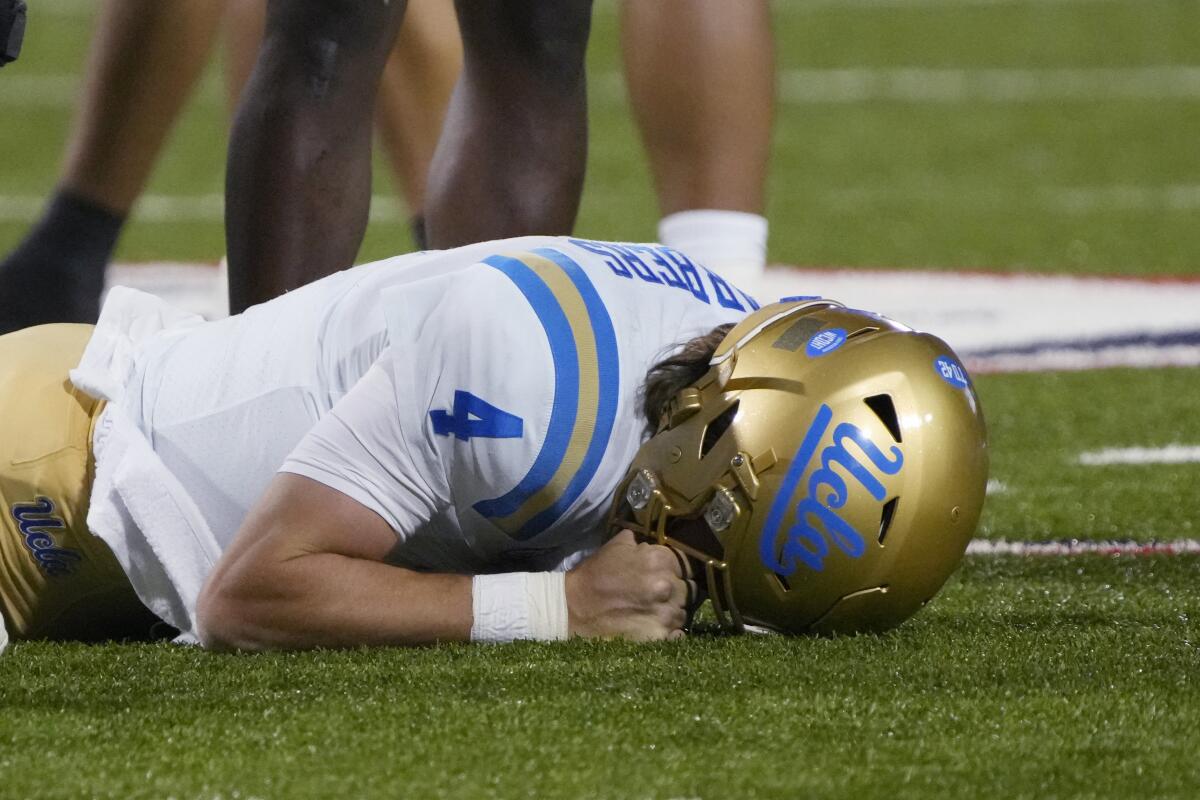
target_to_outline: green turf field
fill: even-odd
[[[701,636],[671,646],[573,643],[228,657],[168,646],[18,644],[0,660],[0,798],[582,797],[659,798],[1200,797],[1200,557],[1072,557],[972,557],[931,606],[892,635],[824,640]],[[1186,0],[776,0],[782,93],[771,196],[772,259],[789,263],[1200,274],[1200,4]],[[992,539],[1174,539],[1199,537],[1200,465],[1083,467],[1079,454],[1106,447],[1200,444],[1200,371],[1178,369],[984,376],[977,380],[992,436],[994,482],[979,535]],[[28,210],[52,186],[93,10],[87,0],[33,0],[26,53],[0,75],[0,253],[21,236]],[[650,239],[656,212],[635,135],[621,100],[613,4],[600,0],[595,27],[592,157],[580,231],[599,238]],[[199,199],[222,192],[225,109],[216,74],[207,79],[153,180],[152,194]],[[134,221],[123,241],[121,259],[215,260],[223,253],[219,212]],[[408,247],[405,226],[398,220],[374,225],[362,257],[384,256]]]
[[[590,644],[505,646],[264,656],[218,656],[168,645],[87,647],[29,644],[0,661],[4,797],[602,797],[606,798],[847,797],[1116,797],[1195,798],[1200,775],[1196,761],[1200,632],[1193,617],[1200,599],[1193,559],[1087,560],[971,562],[933,606],[893,636],[823,640],[697,638],[675,645]]]
[[[572,643],[268,656],[215,655],[173,646],[19,644],[0,663],[0,797],[276,797],[327,796],[699,798],[754,797],[1118,797],[1195,798],[1200,787],[1200,628],[1200,558],[1083,556],[1071,558],[972,557],[931,606],[891,635],[824,640],[701,636],[674,645]],[[1018,539],[1053,536],[1166,538],[1193,535],[1197,466],[1084,468],[1073,463],[1078,451],[1106,441],[1113,420],[1137,418],[1118,442],[1197,441],[1200,425],[1186,405],[1200,390],[1200,376],[1181,370],[1060,376],[994,376],[978,381],[992,421],[996,478],[1007,488],[990,499],[982,533]],[[1071,416],[1060,410],[1099,392],[1106,399]],[[1147,405],[1147,396],[1180,399]]]
[[[773,259],[782,263],[1195,273],[1200,263],[1200,83],[1200,3],[1184,0],[775,0],[781,91],[770,205]],[[90,0],[39,0],[32,5],[25,54],[0,76],[0,153],[4,153],[0,196],[38,200],[52,187],[72,109],[71,88],[84,56],[93,10]],[[646,239],[654,237],[655,205],[621,89],[614,0],[599,0],[591,65],[593,80],[591,163],[579,230],[594,238]],[[222,193],[227,114],[218,70],[214,70],[187,114],[149,188],[152,194],[188,198]],[[123,259],[218,259],[224,250],[219,207],[183,219],[136,222],[127,232],[120,254]],[[941,70],[914,80],[922,86],[961,81],[980,90],[938,101],[910,101],[888,94],[868,103],[820,89],[847,77],[884,82],[898,69]],[[404,222],[375,224],[362,252],[363,260],[391,255],[409,246]],[[0,198],[0,251],[8,250],[26,226],[18,212]],[[1021,92],[1022,72],[1033,70],[1037,92]],[[379,169],[376,191],[390,192],[386,169]]]

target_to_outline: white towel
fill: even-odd
[[[181,641],[195,642],[194,610],[204,580],[219,556],[220,550],[199,509],[176,478],[171,474],[122,405],[127,382],[134,373],[139,344],[146,338],[202,324],[203,318],[179,310],[151,295],[124,287],[115,287],[109,294],[94,333],[77,368],[69,374],[75,387],[109,403],[98,421],[92,442],[97,467],[87,521],[89,529],[109,545],[143,603],[161,618],[181,631]]]

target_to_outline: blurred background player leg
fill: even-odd
[[[381,144],[388,155],[398,191],[403,194],[409,213],[413,240],[418,250],[427,248],[424,214],[428,172],[443,125],[452,93],[462,67],[462,45],[453,5],[447,0],[410,0],[406,18],[383,74],[376,123]]]
[[[226,183],[226,229],[232,314],[352,264],[366,226],[370,198],[372,121],[380,78],[403,18],[406,2],[370,3],[359,0],[268,0],[265,36],[231,131]]]
[[[766,183],[775,100],[775,57],[768,0],[624,0],[621,6],[621,41],[629,94],[647,151],[663,217],[659,226],[659,240],[684,251],[736,282],[761,274],[766,262],[767,222],[764,216]]]
[[[38,222],[0,266],[0,333],[47,322],[93,322],[96,318],[107,265],[126,216],[144,186],[173,122],[205,65],[224,7],[224,0],[107,0],[100,12],[88,62],[85,86],[68,148],[61,180]]]
[[[423,213],[428,172],[451,95],[461,69],[462,49],[453,5],[447,0],[409,0],[405,18],[383,72],[377,101],[376,126],[381,144],[391,163],[397,192],[402,194],[409,212],[414,242],[420,250],[425,247]],[[226,20],[227,53],[226,68],[227,93],[233,112],[252,72],[264,34],[266,3],[262,0],[230,0]]]
[[[231,117],[235,113],[256,62],[265,31],[267,0],[226,0],[226,11],[224,22],[225,52],[224,73],[226,96]]]
[[[430,172],[427,217],[430,245],[448,247],[504,236],[567,233],[573,228],[582,190],[587,148],[586,77],[584,59],[591,21],[591,0],[457,0],[456,5],[464,49],[464,66]]]

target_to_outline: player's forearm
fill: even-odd
[[[468,641],[472,623],[471,577],[458,575],[419,573],[378,562],[328,553],[311,553],[266,565],[260,561],[237,566],[210,580],[198,604],[199,634],[207,648],[249,650],[330,648],[382,645],[416,645],[442,641]]]

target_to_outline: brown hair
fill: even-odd
[[[709,370],[709,364],[717,347],[733,327],[733,323],[727,323],[679,345],[671,355],[655,364],[648,370],[640,392],[642,407],[648,433],[652,435],[657,431],[660,420],[670,402],[680,390],[698,381]]]

